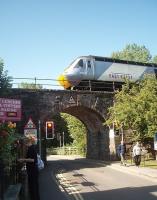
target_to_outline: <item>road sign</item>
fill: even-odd
[[[24,134],[26,137],[32,135],[30,136],[34,136],[36,139],[37,142],[37,131],[36,126],[31,118],[30,117],[24,128]]]
[[[35,129],[36,127],[36,126],[31,118],[30,117],[24,128],[27,129]]]
[[[75,104],[75,101],[73,97],[71,96],[69,100],[70,105],[71,104]]]
[[[37,137],[37,129],[24,129],[24,134],[26,137],[30,135],[35,137],[36,139]]]
[[[21,119],[21,100],[17,99],[12,99],[0,98],[0,120],[5,121],[20,121]]]

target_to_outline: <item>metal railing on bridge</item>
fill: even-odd
[[[11,84],[12,82],[12,87],[15,88],[22,88],[24,87],[28,89],[63,89],[59,84],[57,80],[57,79],[41,78],[33,77],[35,78],[26,78],[28,77],[24,78],[25,77],[21,78],[22,77],[18,78],[12,77],[12,81]]]

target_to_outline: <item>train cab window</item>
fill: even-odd
[[[79,60],[78,65],[79,67],[83,67],[83,60],[81,60],[83,59]]]
[[[91,62],[89,61],[87,61],[87,64],[88,68],[91,68]]]

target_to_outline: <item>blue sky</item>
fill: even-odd
[[[85,55],[110,56],[112,52],[121,50],[128,44],[135,43],[139,45],[145,45],[153,56],[157,54],[157,28],[156,24],[157,14],[157,0],[12,0],[0,0],[0,56],[4,61],[6,70],[8,70],[8,74],[14,77],[31,77],[56,79],[61,72],[78,56]]]

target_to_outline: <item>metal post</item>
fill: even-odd
[[[60,145],[61,148],[61,134],[59,137]]]
[[[38,134],[39,139],[38,137],[39,143],[39,153],[41,157],[41,123],[39,119],[38,124],[38,129],[39,133],[38,131],[39,135]]]
[[[113,81],[113,92],[115,92],[115,85]]]
[[[91,82],[89,79],[89,85],[90,91],[92,91]]]
[[[63,133],[63,148],[64,146],[64,131]]]
[[[35,89],[37,89],[36,85],[37,83],[37,78],[35,76]]]
[[[122,137],[123,138],[120,140],[124,142],[124,138],[123,127],[121,127],[121,131]]]

